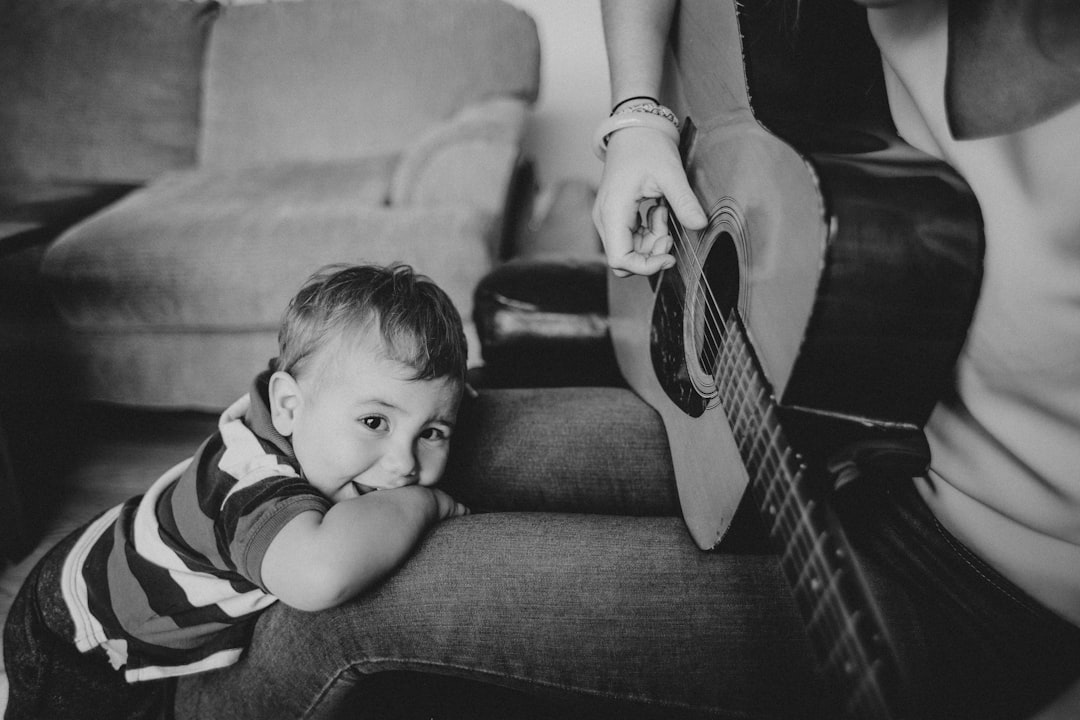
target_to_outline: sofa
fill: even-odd
[[[60,397],[153,408],[216,410],[230,403],[275,353],[277,321],[288,299],[307,275],[329,262],[409,262],[444,286],[466,320],[472,362],[480,363],[479,343],[472,320],[474,287],[506,256],[508,241],[525,218],[534,182],[521,145],[539,89],[539,41],[529,15],[498,0],[298,0],[226,4],[177,0],[0,0],[0,291],[0,400]]]

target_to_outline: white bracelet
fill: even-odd
[[[629,111],[618,113],[603,120],[597,128],[593,139],[594,151],[598,158],[604,161],[610,135],[619,130],[631,127],[643,127],[658,130],[669,136],[677,145],[679,141],[679,132],[676,124],[664,116],[656,114],[650,111]]]
[[[612,112],[611,115],[618,115],[626,113],[649,113],[666,119],[672,123],[678,129],[680,125],[674,111],[654,101],[650,98],[643,102],[638,102],[628,106],[619,108]]]

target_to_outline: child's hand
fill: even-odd
[[[426,488],[431,492],[435,499],[437,506],[437,519],[441,521],[447,519],[454,517],[458,517],[470,514],[470,510],[464,505],[456,501],[449,495],[443,491],[437,488]]]
[[[404,487],[373,492],[334,504],[325,514],[314,511],[301,513],[287,523],[271,541],[262,561],[261,578],[267,589],[285,603],[298,609],[311,611],[329,608],[366,591],[405,561],[430,527],[441,520],[468,514],[468,509],[442,490],[426,486],[410,485]]]

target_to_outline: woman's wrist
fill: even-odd
[[[614,104],[609,114],[609,117],[614,115],[624,107],[631,103],[640,104],[651,104],[659,106],[660,104],[659,100],[654,97],[646,95],[636,95],[625,98]]]
[[[610,116],[601,122],[594,135],[594,152],[601,160],[605,159],[608,142],[611,135],[626,128],[639,127],[654,129],[666,135],[678,145],[679,139],[679,124],[676,116],[668,107],[650,101],[630,102],[633,98],[629,98],[621,103],[622,107],[617,106]]]

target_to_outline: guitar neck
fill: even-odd
[[[840,685],[849,718],[889,718],[895,704],[886,696],[894,683],[895,664],[879,618],[862,600],[867,595],[846,538],[829,505],[817,497],[822,486],[789,442],[777,416],[777,403],[748,342],[743,325],[736,314],[721,323],[725,328],[718,352],[718,401],[727,417],[750,479],[748,489],[780,557],[781,569],[790,586],[824,672]]]

